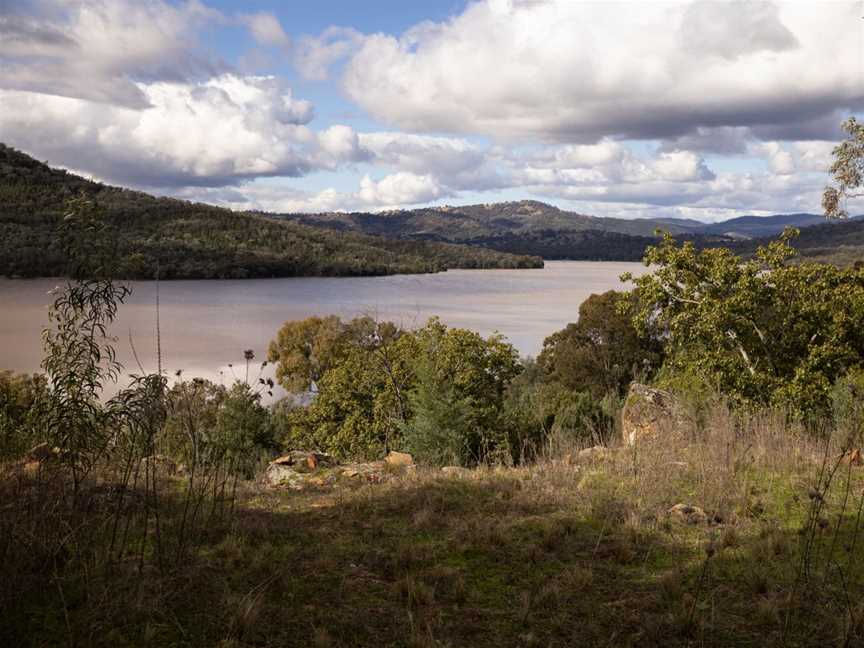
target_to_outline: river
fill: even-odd
[[[641,274],[646,268],[639,263],[551,261],[542,269],[518,270],[453,270],[438,274],[351,278],[295,278],[248,280],[196,280],[159,283],[159,308],[163,367],[172,373],[181,368],[185,377],[199,376],[226,382],[245,377],[244,349],[252,349],[257,356],[252,378],[257,377],[258,360],[264,360],[268,344],[284,321],[334,313],[346,319],[364,313],[413,328],[436,314],[448,325],[472,329],[486,336],[498,330],[524,355],[537,356],[546,337],[576,319],[580,303],[593,293],[625,287],[618,279],[623,272]],[[62,279],[0,280],[0,368],[26,372],[38,371],[41,357],[41,330],[47,325],[51,290],[62,283]],[[146,371],[156,370],[156,282],[129,282],[134,292],[122,308],[113,331],[117,338],[118,357],[129,372],[138,370],[132,351],[133,344]]]

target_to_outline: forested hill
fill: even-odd
[[[784,214],[769,216],[745,216],[718,223],[707,223],[686,219],[636,219],[601,218],[564,210],[538,201],[525,201],[445,207],[434,207],[374,213],[355,213],[283,214],[277,216],[288,221],[343,231],[360,232],[402,240],[427,240],[469,244],[519,254],[539,255],[547,259],[567,259],[637,261],[641,259],[647,247],[657,241],[657,230],[666,231],[683,240],[693,240],[699,247],[730,246],[746,250],[753,246],[741,241],[778,235],[787,226],[806,228],[824,223],[824,217],[816,214]],[[833,232],[828,224],[819,235],[819,239],[831,239],[827,246],[839,246],[841,230]]]
[[[840,266],[847,266],[864,263],[864,218],[860,216],[843,221],[823,222],[819,225],[801,228],[800,233],[790,244],[800,252],[800,258],[833,263]],[[736,244],[732,246],[738,253],[751,254],[757,246],[766,244],[771,240],[769,236]]]
[[[686,235],[688,228],[651,220],[632,220],[595,217],[568,211],[537,201],[524,201],[449,207],[434,207],[373,213],[347,213],[333,212],[314,214],[279,214],[279,218],[293,222],[345,231],[359,232],[401,240],[443,241],[482,247],[519,254],[537,255],[549,259],[613,260],[641,260],[646,246],[656,241],[655,230],[659,227],[677,234]]]
[[[105,211],[105,219],[116,237],[118,272],[122,278],[154,278],[158,266],[161,278],[231,278],[329,275],[370,275],[433,272],[451,268],[506,268],[543,266],[538,257],[516,256],[483,248],[426,241],[398,241],[356,233],[335,231],[169,198],[157,198],[144,193],[100,184],[49,166],[0,143],[0,275],[30,277],[63,275],[67,264],[59,243],[58,229],[68,198],[84,194]]]

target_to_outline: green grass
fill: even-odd
[[[233,646],[767,646],[861,645],[864,591],[863,544],[854,539],[864,468],[842,468],[826,497],[826,529],[817,529],[809,580],[802,579],[799,567],[811,499],[807,495],[819,468],[818,448],[793,438],[760,440],[731,448],[726,431],[713,438],[616,452],[611,460],[593,463],[549,461],[525,468],[480,469],[463,478],[423,469],[377,484],[342,483],[312,491],[265,491],[248,484],[241,494],[236,514],[199,535],[193,556],[163,574],[147,563],[140,574],[135,564],[114,565],[114,570],[58,568],[31,590],[4,602],[0,645]],[[690,525],[670,518],[665,511],[678,501],[694,504],[723,517],[720,524]],[[176,511],[170,499],[180,491],[176,484],[166,489],[164,516]],[[847,507],[842,509],[846,477],[851,479]]]

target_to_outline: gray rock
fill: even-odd
[[[669,392],[633,382],[630,387],[622,412],[622,433],[625,443],[632,446],[639,440],[658,436],[662,433],[672,431],[679,422],[681,408],[676,398]]]

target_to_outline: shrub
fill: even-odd
[[[0,459],[17,457],[42,440],[38,436],[39,429],[36,423],[37,407],[46,397],[47,384],[44,375],[26,375],[16,374],[10,371],[0,371]]]

